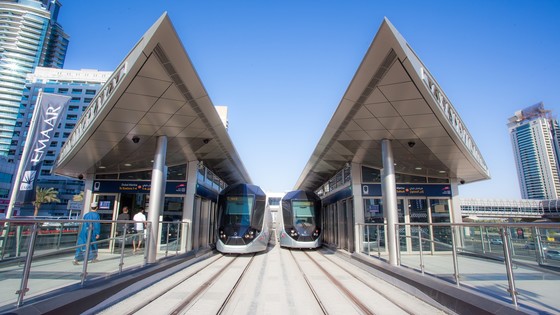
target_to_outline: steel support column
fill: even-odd
[[[165,165],[167,145],[167,136],[158,136],[152,172],[149,207],[147,220],[151,223],[149,227],[150,229],[148,232],[149,238],[145,244],[149,246],[148,251],[147,263],[156,263],[157,247],[157,239],[159,224],[159,218],[163,211],[163,205],[167,175],[166,167]]]
[[[381,179],[382,187],[383,205],[387,220],[387,238],[389,257],[389,264],[396,266],[397,264],[397,246],[398,246],[396,238],[398,232],[396,226],[398,222],[398,217],[395,174],[394,160],[391,143],[391,140],[387,139],[382,139],[382,160],[383,164],[382,181]]]

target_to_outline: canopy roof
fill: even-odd
[[[168,136],[166,165],[172,166],[198,160],[202,162],[229,184],[240,182],[251,183],[250,178],[221,120],[177,35],[165,12],[139,41],[98,93],[77,124],[61,151],[54,168],[56,174],[73,177],[77,177],[81,174],[126,172],[151,169],[158,136]]]
[[[470,134],[458,114],[433,77],[408,44],[386,18],[381,26],[323,135],[295,185],[295,189],[304,189],[315,190],[328,180],[347,163],[354,162],[382,169],[381,139],[391,139],[396,172],[423,176],[446,177],[463,181],[467,183],[491,178],[488,168]]]

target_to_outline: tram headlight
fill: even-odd
[[[312,235],[314,236],[312,237],[318,237],[320,233],[320,231],[318,228],[316,229],[315,230]]]

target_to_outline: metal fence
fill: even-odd
[[[414,223],[408,224],[400,223],[395,226],[398,232],[396,236],[398,265],[409,267],[423,274],[430,274],[453,282],[457,285],[473,279],[485,279],[491,276],[501,280],[503,273],[507,278],[507,292],[513,305],[517,305],[519,292],[516,286],[516,280],[529,277],[536,278],[541,277],[546,278],[546,274],[560,276],[560,224],[554,223],[463,223],[459,224],[439,223]],[[359,224],[360,252],[383,259],[388,256],[386,244],[386,224]],[[521,267],[528,271],[522,273],[517,269]]]
[[[153,247],[149,243],[152,238],[149,234],[151,222],[121,221],[102,220],[98,221],[80,220],[68,220],[22,219],[12,219],[0,220],[0,306],[11,304],[21,306],[25,298],[49,292],[54,289],[78,283],[82,286],[88,281],[109,275],[121,273],[125,270],[146,265],[149,251]],[[172,255],[178,255],[181,250],[181,244],[187,244],[183,239],[188,235],[189,222],[159,222],[156,249],[156,258],[160,259]],[[92,237],[93,225],[88,223],[100,223],[100,237],[96,239]],[[146,225],[145,231],[138,231],[133,228],[137,224]],[[85,242],[77,244],[80,233],[85,237]],[[90,227],[82,232],[84,226]]]

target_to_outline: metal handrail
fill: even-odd
[[[457,232],[459,228],[476,228],[480,229],[480,242],[482,246],[482,253],[471,251],[473,253],[504,261],[505,271],[508,278],[508,292],[511,297],[512,304],[518,305],[516,285],[515,282],[514,265],[523,265],[532,267],[526,263],[519,262],[513,259],[514,251],[511,232],[509,231],[513,228],[531,229],[531,237],[534,245],[536,262],[540,265],[545,262],[542,230],[547,229],[552,229],[560,236],[560,224],[556,223],[481,223],[468,223],[399,223],[395,224],[397,231],[404,229],[408,226],[417,228],[418,235],[409,234],[401,235],[401,233],[396,233],[396,242],[400,245],[400,238],[403,237],[413,239],[418,239],[420,262],[420,273],[425,274],[424,258],[425,254],[423,246],[423,242],[427,242],[433,244],[432,249],[437,245],[450,248],[451,255],[453,256],[454,277],[456,285],[460,285],[460,279],[458,257],[458,253],[469,253],[470,251],[462,245],[465,241],[463,234]],[[377,243],[378,257],[380,257],[379,250],[380,252],[379,240],[380,236],[379,231],[380,227],[387,229],[387,223],[366,223],[364,224],[358,224],[358,228],[360,237],[360,244],[363,240],[363,236],[367,236],[368,254],[369,256],[371,251],[369,237],[370,228],[374,226],[377,230]],[[488,234],[489,229],[497,229],[494,233],[498,234],[502,244],[503,257],[487,254],[485,247],[485,242],[490,243],[490,238]],[[433,238],[433,227],[445,227],[450,229],[451,239],[451,244],[445,243]],[[422,236],[422,227],[430,227],[429,238]],[[397,264],[401,266],[401,248],[397,245]],[[491,254],[491,246],[488,246],[490,251]],[[363,250],[362,245],[359,250]]]
[[[86,244],[74,245],[60,248],[60,238],[62,233],[57,233],[59,238],[55,243],[55,249],[39,254],[35,253],[36,246],[35,245],[37,239],[40,235],[41,227],[45,222],[52,222],[61,223],[60,228],[62,232],[64,224],[71,223],[78,223],[75,234],[78,234],[84,223],[89,222],[94,222],[102,224],[118,225],[123,224],[124,226],[139,223],[143,223],[147,224],[146,233],[146,242],[144,254],[143,265],[147,264],[147,259],[150,248],[149,243],[151,238],[149,234],[151,230],[149,221],[117,220],[68,220],[64,219],[44,220],[25,219],[17,218],[15,219],[6,219],[0,220],[1,245],[0,264],[5,263],[19,263],[24,262],[20,285],[20,289],[16,291],[18,298],[16,304],[18,307],[22,305],[25,295],[30,290],[27,286],[33,261],[55,255],[59,255],[63,253],[67,254],[76,250],[77,248],[85,246],[84,261],[82,268],[80,284],[83,286],[87,279],[88,264],[89,252],[92,244],[101,244],[122,241],[122,245],[120,251],[118,273],[122,273],[124,263],[125,249],[124,245],[127,239],[136,236],[132,233],[126,233],[98,240],[91,239],[93,224],[89,225]],[[25,242],[17,244],[16,257],[11,257],[5,260],[3,258],[6,252],[7,239],[12,236],[19,239],[25,235]],[[17,231],[17,235],[12,235],[12,228],[15,226],[27,226],[31,227],[30,232],[23,235],[21,227]],[[177,238],[180,240],[183,224],[188,228],[188,223],[182,222],[177,222]],[[27,246],[26,252],[19,251],[19,247]],[[171,222],[165,221],[158,224],[175,224],[175,222]],[[169,229],[166,238],[167,244],[169,240]],[[178,255],[178,243],[175,250]],[[145,232],[138,232],[137,236]],[[167,256],[168,248],[165,255]]]

